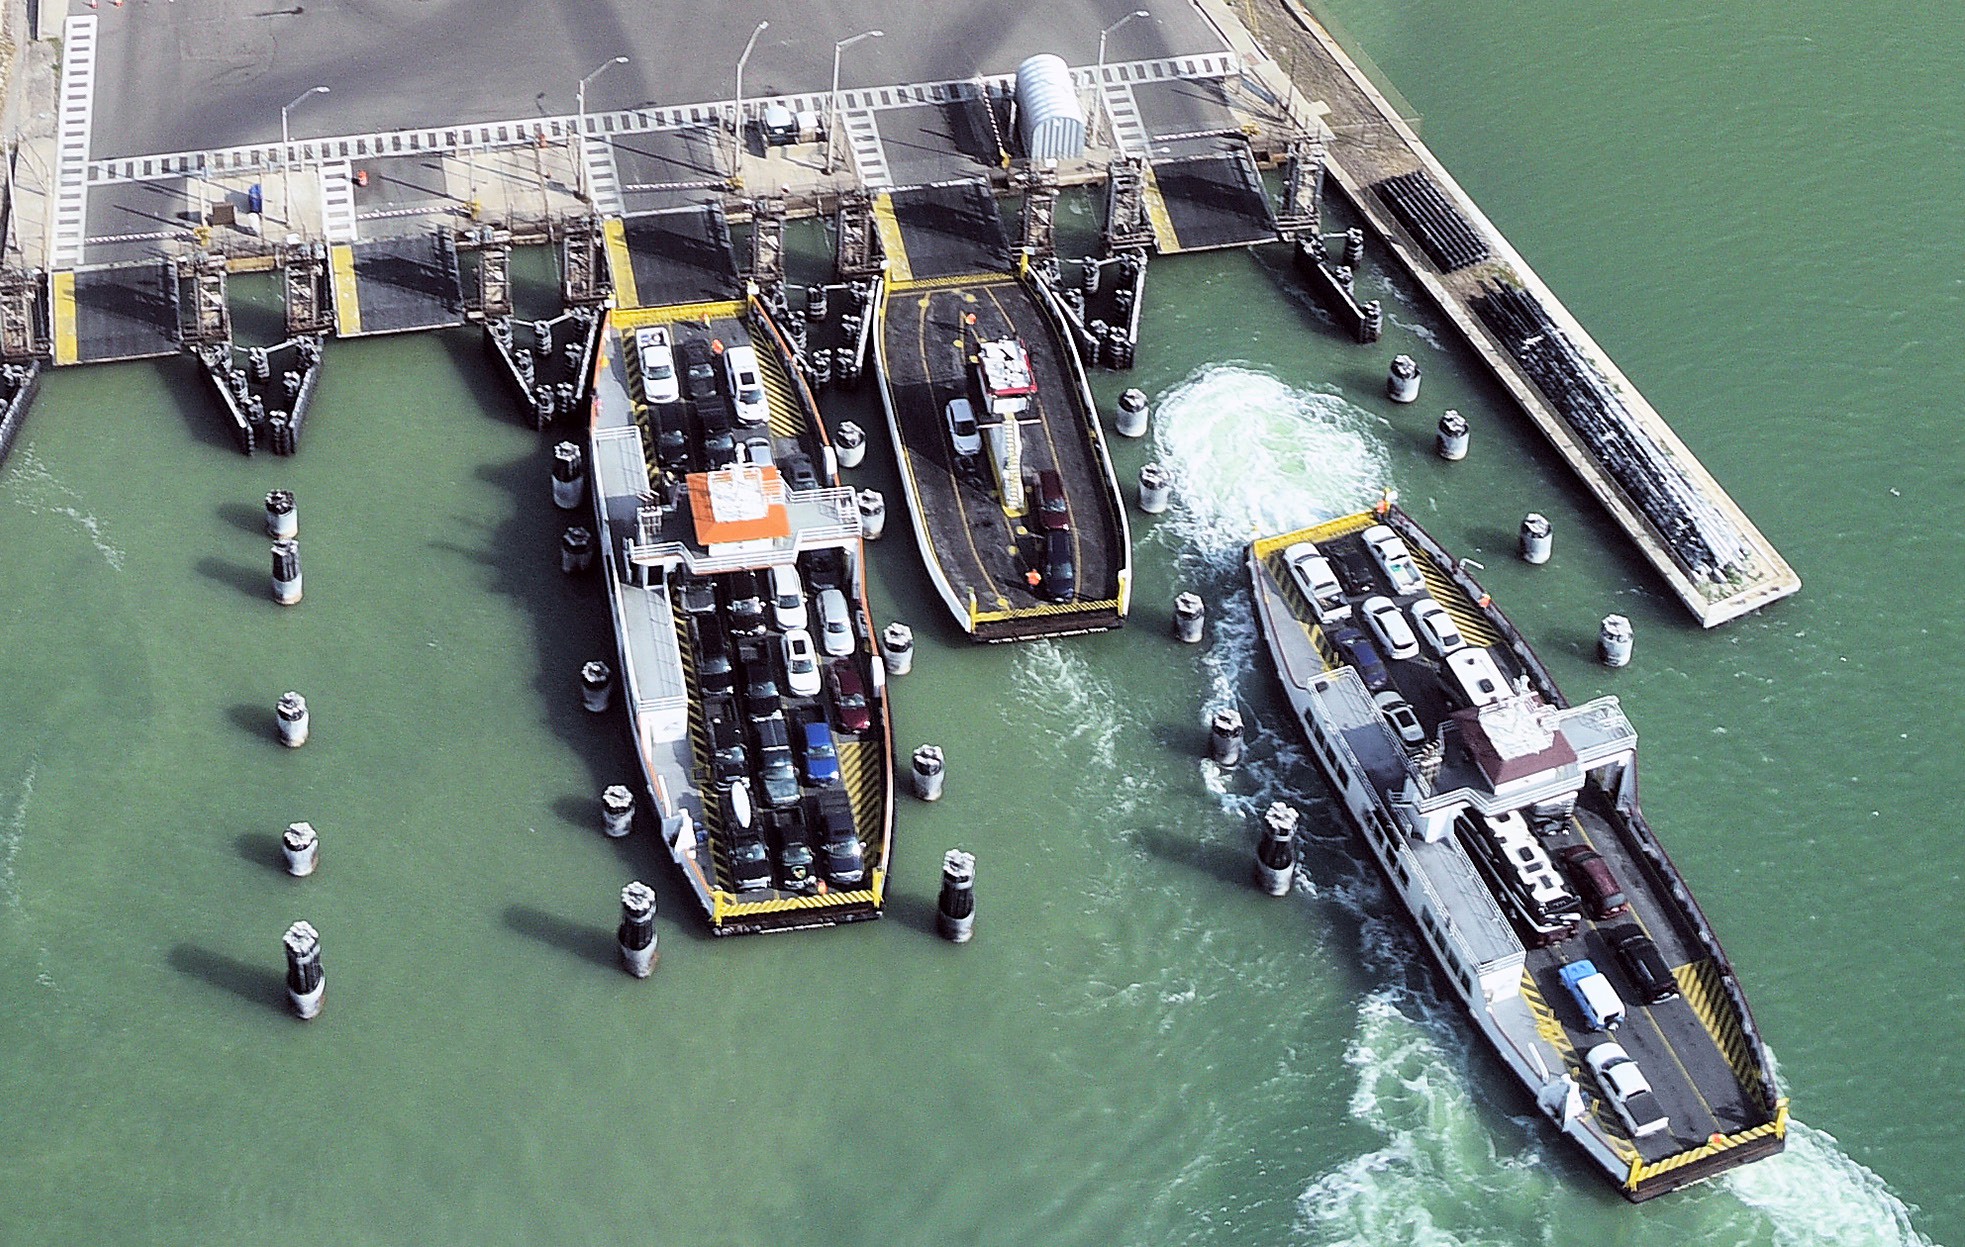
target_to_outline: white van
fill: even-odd
[[[1309,541],[1291,544],[1284,552],[1284,559],[1297,586],[1307,600],[1320,623],[1327,625],[1351,616],[1351,607],[1346,603],[1343,587],[1329,561]]]
[[[1455,651],[1465,647],[1467,643],[1449,612],[1429,595],[1413,603],[1409,608],[1414,628],[1422,642],[1438,657],[1443,658]]]
[[[801,579],[795,565],[779,564],[770,567],[771,606],[776,626],[782,631],[807,628],[809,622]]]
[[[1384,648],[1386,658],[1405,659],[1415,657],[1420,653],[1419,643],[1401,611],[1391,599],[1379,594],[1364,600],[1360,607],[1372,632]]]
[[[643,327],[635,332],[635,339],[644,393],[649,403],[668,403],[680,399],[679,381],[674,366],[673,352],[668,330],[664,327]]]
[[[754,347],[747,345],[732,345],[723,352],[723,359],[730,390],[735,402],[738,420],[742,423],[757,425],[768,423],[769,410]]]
[[[847,599],[842,591],[836,588],[826,588],[817,593],[817,602],[820,625],[820,643],[826,655],[836,657],[851,654],[857,645]]]
[[[1425,591],[1425,582],[1404,542],[1389,526],[1374,525],[1363,531],[1362,538],[1374,559],[1390,581],[1394,595],[1418,594]]]
[[[1486,648],[1468,646],[1448,654],[1442,668],[1441,680],[1448,693],[1467,706],[1475,707],[1493,704],[1508,694],[1508,684]]]

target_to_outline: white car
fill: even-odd
[[[1328,559],[1322,556],[1312,542],[1298,542],[1284,550],[1284,558],[1292,577],[1308,602],[1320,623],[1328,625],[1351,616],[1351,607],[1346,603],[1343,587]]]
[[[981,452],[981,440],[970,402],[964,398],[957,398],[948,401],[945,407],[945,416],[954,450],[958,456],[973,457]]]
[[[1465,647],[1467,643],[1450,614],[1439,602],[1429,596],[1411,604],[1409,610],[1414,628],[1419,637],[1436,656],[1442,658],[1455,651]]]
[[[754,348],[748,345],[732,345],[722,353],[730,391],[734,399],[739,422],[754,425],[768,424],[769,408]]]
[[[1393,659],[1406,659],[1416,657],[1420,652],[1419,643],[1404,615],[1390,598],[1376,595],[1366,599],[1362,604],[1362,611],[1372,632],[1384,648],[1386,657]]]
[[[775,623],[781,631],[804,630],[808,625],[808,613],[806,608],[802,583],[797,568],[787,563],[770,567],[770,602]]]
[[[1620,1044],[1610,1042],[1597,1045],[1586,1054],[1586,1060],[1612,1108],[1623,1121],[1634,1138],[1641,1138],[1667,1130],[1669,1126],[1668,1117],[1641,1070]]]
[[[796,696],[818,696],[821,684],[820,670],[812,635],[804,628],[793,628],[783,634],[783,644],[788,690]]]
[[[1373,557],[1390,582],[1395,596],[1425,592],[1425,582],[1403,540],[1390,527],[1383,525],[1374,525],[1364,531],[1362,538]]]
[[[1382,716],[1398,735],[1405,746],[1414,747],[1424,744],[1428,738],[1426,732],[1409,702],[1395,690],[1386,690],[1376,694],[1373,699]]]
[[[820,624],[821,641],[827,656],[840,657],[854,652],[856,641],[847,599],[839,588],[826,588],[817,593],[816,600]]]
[[[679,380],[675,370],[672,346],[667,329],[662,327],[650,327],[637,330],[635,337],[644,393],[650,403],[665,403],[678,401],[680,397]]]

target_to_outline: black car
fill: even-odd
[[[1388,672],[1376,648],[1368,638],[1356,628],[1345,626],[1330,634],[1330,640],[1336,647],[1342,659],[1353,667],[1370,690],[1381,691],[1392,687]]]
[[[776,825],[779,885],[784,891],[808,893],[816,890],[815,859],[808,833],[798,810],[775,811],[770,820]]]
[[[699,687],[704,694],[728,693],[734,689],[735,673],[728,642],[714,615],[691,617],[689,623],[695,669]]]
[[[1636,990],[1636,996],[1643,1004],[1654,1005],[1679,995],[1677,983],[1666,962],[1653,941],[1636,927],[1626,926],[1614,929],[1606,933],[1631,984]]]
[[[765,840],[757,828],[732,832],[728,852],[734,888],[739,892],[748,892],[770,887],[772,875],[772,866]]]
[[[797,805],[799,798],[799,788],[796,769],[793,760],[786,720],[781,713],[752,721],[758,749],[757,766],[765,802],[774,809]]]
[[[1064,529],[1051,529],[1044,532],[1044,562],[1041,574],[1040,586],[1042,594],[1054,602],[1070,602],[1077,598],[1077,588],[1072,533]]]
[[[709,579],[685,571],[679,574],[676,591],[676,596],[684,613],[692,616],[713,615],[716,608],[715,585]]]
[[[817,830],[823,871],[827,880],[832,884],[846,886],[860,883],[865,877],[864,857],[853,815],[850,799],[840,787],[828,787],[817,791],[807,802],[811,825]]]
[[[658,419],[656,440],[658,462],[665,471],[676,474],[685,474],[696,469],[698,465],[690,445],[690,441],[680,407],[673,407],[664,412]]]
[[[799,561],[805,583],[813,594],[827,588],[845,588],[845,569],[843,552],[833,546],[807,552],[800,556]]]
[[[711,402],[719,398],[718,373],[710,346],[700,338],[691,338],[681,343],[677,351],[682,364],[682,389],[687,398],[700,404]]]
[[[820,483],[809,456],[798,453],[784,455],[777,463],[790,488],[797,490],[810,490],[820,488]]]
[[[744,777],[748,770],[748,756],[741,731],[727,701],[716,704],[709,712],[708,724],[713,774],[716,781],[724,782]]]
[[[727,574],[721,581],[724,596],[725,618],[731,633],[736,636],[760,636],[766,631],[765,609],[756,573],[748,569]]]
[[[744,674],[744,701],[747,716],[754,720],[767,718],[781,713],[783,709],[782,690],[776,679],[776,671],[765,646],[752,642],[744,645],[741,651]]]
[[[704,470],[715,470],[727,467],[736,462],[736,444],[730,420],[719,405],[704,405],[699,411],[700,445],[700,461]]]

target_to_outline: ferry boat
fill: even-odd
[[[875,347],[884,410],[894,442],[908,509],[930,581],[958,623],[975,640],[989,642],[1069,635],[1119,627],[1128,611],[1131,577],[1129,525],[1082,363],[1068,344],[1063,313],[1042,283],[1009,271],[1001,224],[987,183],[965,182],[881,194],[875,211],[888,267],[875,295]]]
[[[1283,690],[1315,756],[1451,992],[1470,1012],[1475,1032],[1524,1086],[1542,1113],[1635,1203],[1782,1150],[1789,1117],[1766,1050],[1725,950],[1638,806],[1635,732],[1614,695],[1571,706],[1531,648],[1464,569],[1388,499],[1377,510],[1253,542],[1247,555],[1257,619]]]
[[[893,814],[891,731],[885,676],[867,605],[860,519],[853,490],[837,486],[833,451],[784,340],[761,304],[754,301],[612,311],[603,330],[593,377],[589,461],[599,557],[615,626],[626,712],[662,840],[715,935],[729,935],[836,925],[880,916],[890,862]]]

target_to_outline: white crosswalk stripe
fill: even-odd
[[[842,113],[841,124],[862,183],[871,188],[884,188],[893,186],[893,178],[879,134],[874,112],[867,109],[855,109]]]
[[[354,189],[349,161],[331,161],[321,166],[320,173],[324,234],[328,243],[352,243],[358,240],[358,221],[354,201]]]
[[[91,135],[98,21],[94,16],[67,17],[63,26],[63,51],[60,87],[55,209],[49,260],[50,269],[72,269],[82,262],[87,218],[88,152]]]

